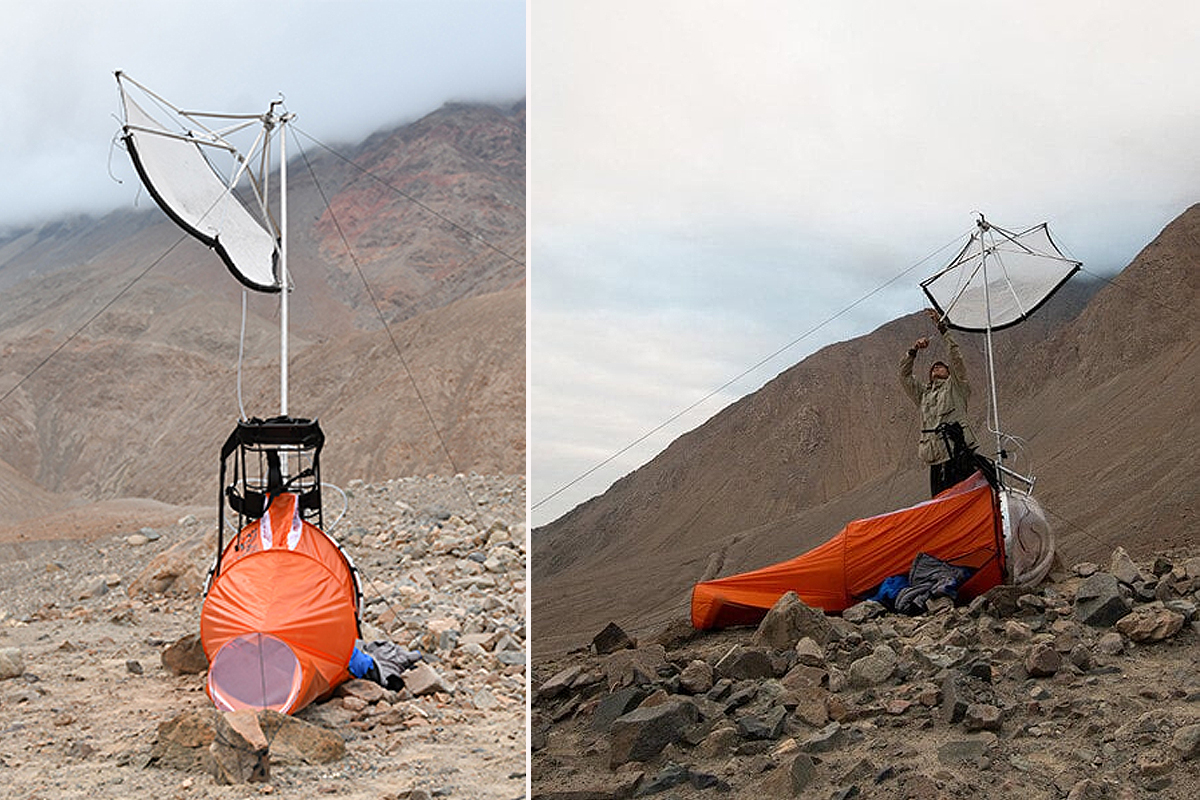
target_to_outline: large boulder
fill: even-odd
[[[636,644],[615,622],[611,622],[593,638],[592,645],[598,655],[607,655],[625,649],[636,648]]]
[[[875,647],[872,653],[855,660],[851,663],[847,672],[847,678],[850,686],[856,688],[864,688],[883,683],[889,679],[895,671],[899,660],[897,655],[891,647],[884,643]]]
[[[610,729],[610,767],[615,768],[629,761],[647,761],[658,755],[667,745],[681,740],[689,728],[697,722],[698,714],[694,704],[678,701],[669,701],[659,705],[639,708],[614,720]]]
[[[257,712],[248,709],[225,713],[216,717],[215,737],[209,747],[209,769],[217,783],[226,785],[268,781],[270,777],[270,744],[261,726]]]
[[[715,673],[721,677],[736,681],[775,677],[776,671],[776,665],[769,654],[761,649],[745,648],[740,645],[735,645],[714,666]]]
[[[1183,615],[1158,603],[1139,607],[1117,621],[1115,627],[1132,641],[1139,642],[1157,642],[1172,637],[1182,629],[1185,619]]]
[[[163,667],[175,675],[196,674],[204,672],[208,667],[208,663],[199,634],[194,633],[184,636],[166,648],[163,652],[161,658]]]
[[[1094,627],[1109,627],[1130,612],[1130,603],[1121,595],[1119,580],[1110,573],[1097,572],[1084,580],[1076,591],[1074,614],[1079,621]]]
[[[808,637],[823,645],[827,643],[834,635],[834,629],[822,610],[813,608],[804,603],[795,592],[786,592],[768,612],[755,632],[752,642],[756,646],[767,647],[777,650],[787,650],[795,647],[802,638]]]
[[[158,726],[156,739],[151,752],[150,765],[173,768],[184,771],[210,773],[222,784],[267,780],[270,762],[289,764],[322,764],[341,759],[345,754],[345,741],[335,732],[271,710],[221,713],[211,707],[182,713]]]
[[[602,667],[609,689],[614,689],[618,687],[651,683],[657,679],[659,667],[666,667],[666,652],[662,645],[649,645],[649,646],[631,650],[623,649],[610,654],[604,661]]]

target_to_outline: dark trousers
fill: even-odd
[[[991,461],[975,452],[974,448],[966,444],[961,426],[957,423],[946,423],[931,431],[923,431],[940,434],[947,450],[951,455],[950,459],[942,463],[930,465],[930,477],[931,497],[969,477],[977,470],[981,471],[985,477],[993,486],[997,485],[996,472]]]
[[[951,460],[930,466],[930,479],[931,497],[971,476],[976,470],[980,471],[985,479],[995,487],[998,485],[995,466],[992,461],[969,448],[958,451]]]
[[[955,458],[942,463],[930,465],[930,481],[931,497],[936,495],[967,478],[975,471],[976,467],[972,459],[964,458]]]

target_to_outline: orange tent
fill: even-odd
[[[780,597],[792,590],[808,605],[837,613],[853,605],[891,575],[906,574],[917,555],[923,552],[944,561],[977,570],[958,592],[965,600],[1003,582],[1003,550],[999,511],[994,491],[982,475],[978,473],[930,500],[902,510],[851,522],[829,541],[793,559],[750,572],[695,584],[691,602],[692,625],[698,629],[757,624]]]
[[[357,636],[357,586],[350,561],[331,537],[302,518],[297,494],[287,493],[275,497],[263,517],[245,526],[224,549],[204,603],[201,618],[201,641],[210,665],[207,681],[207,692],[219,710],[270,709],[292,714],[349,678],[348,666]]]

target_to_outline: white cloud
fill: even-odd
[[[1105,2],[910,2],[547,2],[531,4],[531,416],[532,498],[536,502],[761,358],[899,275],[903,277],[774,362],[764,381],[818,346],[867,331],[922,304],[917,282],[941,265],[907,271],[972,227],[976,210],[1011,228],[1048,220],[1061,244],[1095,273],[1117,271],[1191,202],[1200,183],[1200,52],[1194,47],[1200,6],[1179,1],[1143,6]],[[656,336],[678,349],[679,361],[655,373],[640,354],[577,337],[568,324],[591,312],[637,336]],[[630,453],[599,471],[573,501],[585,500],[712,413],[677,424],[657,447]],[[573,358],[597,371],[587,394],[577,391],[582,375],[546,367]],[[702,341],[721,353],[705,361],[688,348]],[[657,405],[633,394],[640,393],[671,398]],[[720,321],[697,335],[697,320]]]
[[[37,3],[7,3],[0,33],[0,68],[6,77],[0,84],[0,171],[6,176],[0,196],[0,224],[23,224],[74,211],[102,212],[133,201],[137,183],[121,152],[112,153],[113,171],[126,182],[120,186],[109,177],[110,141],[120,125],[114,70],[122,70],[188,110],[259,112],[282,92],[301,129],[330,145],[355,141],[380,128],[415,119],[451,100],[515,101],[525,95],[525,4],[516,0],[428,3],[381,0],[214,0],[201,4],[155,0],[45,0]]]

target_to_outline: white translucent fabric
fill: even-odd
[[[1032,587],[1038,585],[1050,571],[1055,553],[1055,538],[1040,506],[1032,496],[1021,492],[1004,489],[1002,496],[1009,524],[1005,544],[1006,566],[1010,584],[1021,587]]]
[[[212,659],[207,679],[209,693],[219,711],[231,711],[246,709],[271,709],[288,714],[298,698],[302,676],[299,662],[289,646],[276,637],[260,633],[251,633],[234,638],[221,647]]]
[[[164,134],[168,131],[131,99],[122,86],[122,93],[126,116],[126,141],[140,176],[155,200],[172,219],[189,233],[216,250],[233,274],[247,287],[260,291],[271,292],[280,290],[274,267],[276,250],[275,237],[242,205],[211,165],[195,142]]]
[[[1056,291],[1082,264],[1063,256],[1050,237],[1045,223],[1018,234],[985,225],[977,230],[965,247],[947,267],[921,284],[926,294],[949,325],[960,330],[975,331],[996,330],[1016,324],[1030,315]]]

